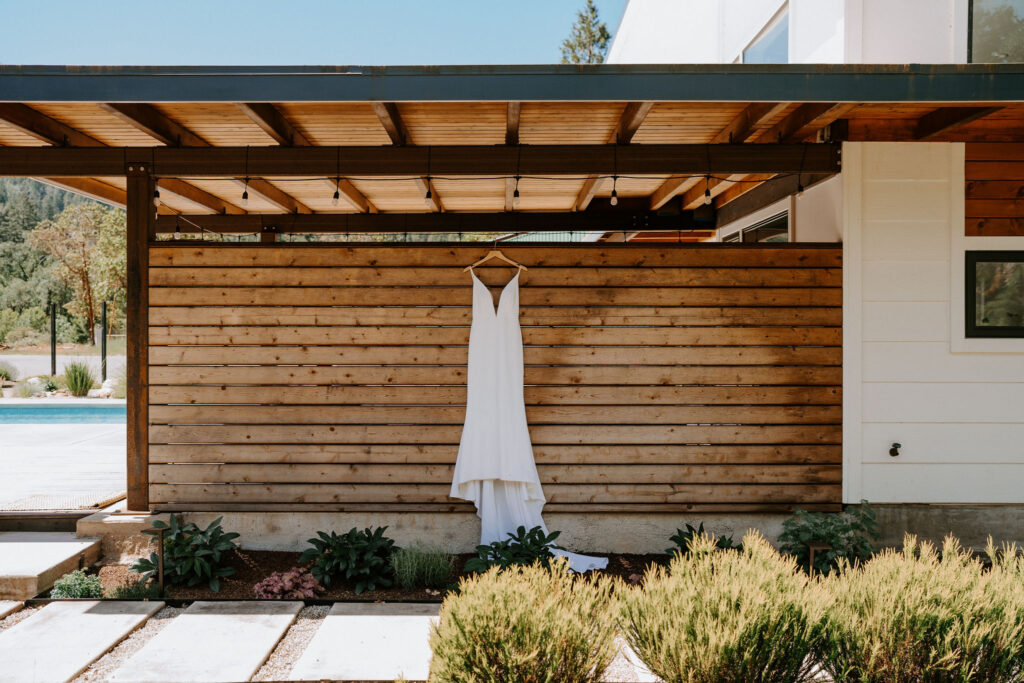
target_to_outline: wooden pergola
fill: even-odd
[[[128,209],[128,394],[138,399],[147,389],[150,241],[173,232],[261,233],[269,243],[280,233],[436,232],[578,230],[662,234],[667,241],[701,240],[713,229],[840,172],[842,141],[917,141],[1024,142],[1024,70],[1015,65],[603,66],[349,67],[0,67],[0,176],[28,176]],[[129,509],[147,509],[148,409],[143,400],[129,400]]]

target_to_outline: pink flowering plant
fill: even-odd
[[[284,572],[274,572],[254,587],[255,597],[259,599],[311,599],[324,590],[319,581],[312,575],[308,569],[300,567],[294,567]]]

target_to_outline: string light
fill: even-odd
[[[615,206],[618,204],[618,197],[616,188],[617,182],[617,176],[613,176],[613,185],[611,193],[610,201],[610,205]]]
[[[710,191],[710,176],[706,176],[706,188],[704,194],[704,199],[703,201],[704,205],[711,205],[712,201],[712,197]]]
[[[512,205],[515,209],[519,206],[520,202],[520,194],[518,186],[519,184],[519,178],[518,174],[515,178],[515,186],[514,188]]]
[[[433,200],[431,188],[431,181],[429,175],[426,179],[426,191],[424,197],[424,205],[428,208],[433,208]]]
[[[249,177],[245,177],[244,182],[244,187],[243,192],[241,196],[241,202],[243,207],[248,206],[249,195],[247,189],[249,181]]]
[[[155,188],[153,192],[153,205],[158,208],[160,204],[160,194],[159,190]]]
[[[332,206],[338,206],[340,198],[340,177],[336,177],[335,191],[334,191],[331,202]]]

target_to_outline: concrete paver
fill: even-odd
[[[148,619],[153,614],[164,606],[161,602],[82,601],[64,601],[50,603],[25,620],[0,633],[0,662],[3,668],[0,679],[10,683],[60,683],[71,680]]]
[[[301,601],[267,601],[261,602],[220,601],[194,603],[145,645],[114,673],[112,681],[124,683],[171,682],[228,682],[249,680],[259,669],[292,623],[303,606]]]
[[[99,559],[100,543],[98,539],[86,538],[77,538],[75,532],[0,532],[0,599],[23,599],[33,597],[52,586],[53,582],[62,575],[76,569],[90,565]]]
[[[11,614],[19,610],[23,606],[23,602],[8,600],[0,600],[0,620]]]
[[[431,655],[429,643],[430,625],[436,621],[440,605],[431,603],[336,603],[290,673],[289,680],[391,681],[403,676],[408,681],[427,680]]]

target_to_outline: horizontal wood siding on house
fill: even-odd
[[[970,236],[1024,236],[1024,143],[965,143],[965,235]]]
[[[150,250],[150,501],[155,510],[319,510],[464,511],[470,504],[447,497],[464,414],[471,285],[462,268],[487,252],[481,247],[345,247],[333,245],[152,246]],[[667,245],[655,247],[576,245],[570,247],[502,246],[506,254],[530,268],[520,276],[527,414],[549,511],[672,511],[834,509],[841,501],[841,249],[834,246]],[[494,288],[507,282],[514,270],[490,265],[477,269],[483,281]]]

